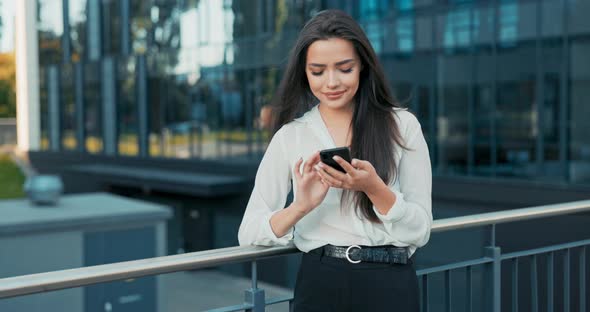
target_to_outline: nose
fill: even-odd
[[[329,71],[328,73],[328,77],[327,86],[329,89],[333,89],[337,87],[338,87],[339,83],[338,74],[333,71]]]

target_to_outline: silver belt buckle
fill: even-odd
[[[356,264],[361,262],[361,260],[357,260],[355,261],[350,258],[349,253],[352,248],[358,248],[360,251],[361,247],[357,245],[350,245],[346,250],[345,255],[347,260],[351,263]]]

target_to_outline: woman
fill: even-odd
[[[293,49],[283,78],[273,104],[274,134],[259,167],[254,187],[239,230],[240,245],[286,245],[293,241],[296,247],[304,253],[296,282],[294,297],[294,311],[419,311],[417,277],[410,258],[417,248],[427,244],[432,221],[431,204],[431,170],[428,150],[418,121],[412,114],[400,108],[390,92],[381,66],[364,32],[351,17],[340,11],[328,10],[319,13],[304,26]],[[320,162],[319,150],[348,146],[353,157],[351,164],[336,156],[335,160],[346,170],[345,174]],[[290,205],[284,207],[292,182],[294,199]]]

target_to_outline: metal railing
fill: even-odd
[[[417,270],[420,281],[422,311],[429,311],[430,276],[435,273],[444,273],[444,311],[452,311],[452,272],[458,269],[465,269],[467,287],[465,287],[465,309],[469,311],[473,310],[473,267],[481,265],[485,266],[485,275],[491,282],[488,305],[492,311],[499,312],[501,308],[501,266],[503,262],[510,262],[513,295],[512,310],[518,312],[518,277],[519,259],[528,258],[531,262],[531,305],[535,312],[539,302],[539,292],[537,282],[537,263],[539,255],[546,254],[548,263],[547,270],[547,304],[549,311],[553,311],[554,274],[553,265],[556,252],[563,251],[563,307],[562,311],[569,311],[570,303],[570,260],[573,249],[578,249],[579,291],[579,303],[580,311],[586,311],[586,246],[590,245],[590,238],[571,242],[504,254],[496,244],[496,225],[500,224],[590,211],[590,200],[581,201],[488,213],[436,220],[432,227],[432,233],[486,226],[490,226],[490,245],[485,247],[484,257]],[[252,288],[247,290],[244,305],[230,306],[210,311],[237,311],[241,310],[264,311],[265,306],[282,302],[292,302],[292,296],[264,300],[264,290],[257,287],[257,260],[270,257],[292,254],[299,252],[295,247],[270,247],[244,246],[218,249],[168,256],[35,274],[0,279],[0,299],[120,280],[124,280],[179,271],[200,269],[227,264],[245,262],[252,262]]]

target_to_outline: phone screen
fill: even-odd
[[[350,163],[351,159],[350,150],[346,147],[337,147],[339,148],[328,149],[320,151],[320,158],[322,162],[341,172],[346,172],[333,158],[335,155],[339,156],[343,159]]]

